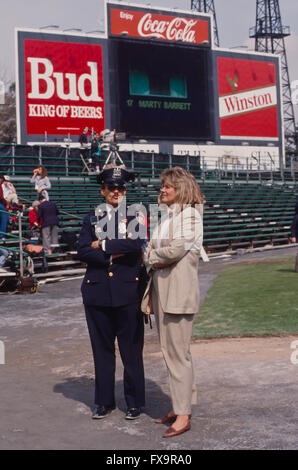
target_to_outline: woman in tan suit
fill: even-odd
[[[153,232],[152,236],[144,255],[144,259],[150,279],[142,303],[142,311],[149,313],[154,312],[163,356],[168,370],[173,409],[165,416],[156,420],[156,423],[171,424],[162,437],[176,436],[190,429],[191,405],[196,403],[196,391],[190,347],[190,343],[194,316],[199,310],[199,297],[198,264],[203,232],[202,220],[200,212],[202,212],[203,196],[195,179],[190,173],[179,167],[175,167],[164,170],[161,175],[162,186],[159,198],[160,208],[165,207],[166,213]]]

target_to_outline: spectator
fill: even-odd
[[[6,206],[7,202],[4,196],[2,187],[2,183],[3,183],[5,179],[3,175],[1,173],[0,176],[0,239],[5,237],[6,233],[9,216],[6,210]]]
[[[47,175],[47,170],[44,166],[40,165],[40,166],[33,170],[33,175],[30,181],[30,182],[35,184],[35,188],[37,191],[38,195],[42,194],[48,202],[49,196],[47,190],[51,188],[51,184],[49,179]]]
[[[32,235],[37,236],[35,235],[39,236],[40,224],[39,224],[37,215],[38,213],[39,201],[35,200],[36,201],[33,201],[31,210],[29,210],[28,216],[29,220],[29,224]]]
[[[45,196],[40,193],[39,200],[38,212],[37,214],[38,222],[41,226],[42,238],[42,242],[45,254],[52,254],[52,248],[58,246],[58,227],[59,221],[58,217],[59,211],[55,203],[51,201],[46,200]]]
[[[88,134],[89,130],[88,127],[85,127],[82,133],[79,137],[79,142],[81,146],[81,147],[86,148],[88,143],[87,132]]]
[[[87,159],[88,157],[88,139],[87,134],[89,131],[88,127],[85,127],[82,133],[79,137],[79,141],[81,148],[80,152],[84,159]]]
[[[295,243],[297,242],[298,234],[298,201],[296,204],[295,210],[295,214],[292,222],[291,229],[291,239],[293,243]],[[295,267],[295,271],[298,272],[298,254],[297,252]]]
[[[10,177],[5,175],[3,176],[4,180],[2,183],[2,189],[4,197],[8,204],[11,206],[14,204],[17,205],[19,204],[18,198],[15,187],[14,186],[10,181]]]
[[[1,273],[7,272],[7,269],[3,268],[3,267],[5,264],[9,255],[8,251],[1,247],[0,248],[0,273],[3,272]]]
[[[101,146],[100,138],[98,133],[95,133],[92,139],[91,144],[91,157],[95,165],[96,172],[99,173],[100,169]]]

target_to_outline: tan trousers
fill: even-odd
[[[191,414],[191,405],[197,403],[197,396],[192,359],[190,351],[190,344],[194,315],[190,314],[170,314],[164,312],[160,303],[157,292],[152,285],[152,304],[159,336],[162,353],[169,373],[169,378],[170,392],[174,414],[181,415]]]

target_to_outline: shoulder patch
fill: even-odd
[[[145,216],[142,211],[138,211],[135,213],[135,217],[139,224],[142,225],[146,225],[146,220]]]

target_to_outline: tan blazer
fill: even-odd
[[[169,223],[168,237],[159,238],[163,223],[159,224],[154,231],[144,255],[144,260],[150,279],[142,301],[141,309],[145,314],[148,303],[150,291],[152,287],[152,282],[159,296],[162,308],[164,312],[176,314],[196,314],[199,310],[199,290],[198,271],[199,255],[202,244],[203,232],[203,227],[201,215],[195,208],[187,207],[181,212],[176,211],[172,216]],[[156,264],[167,264],[168,267],[156,270],[152,267]]]

